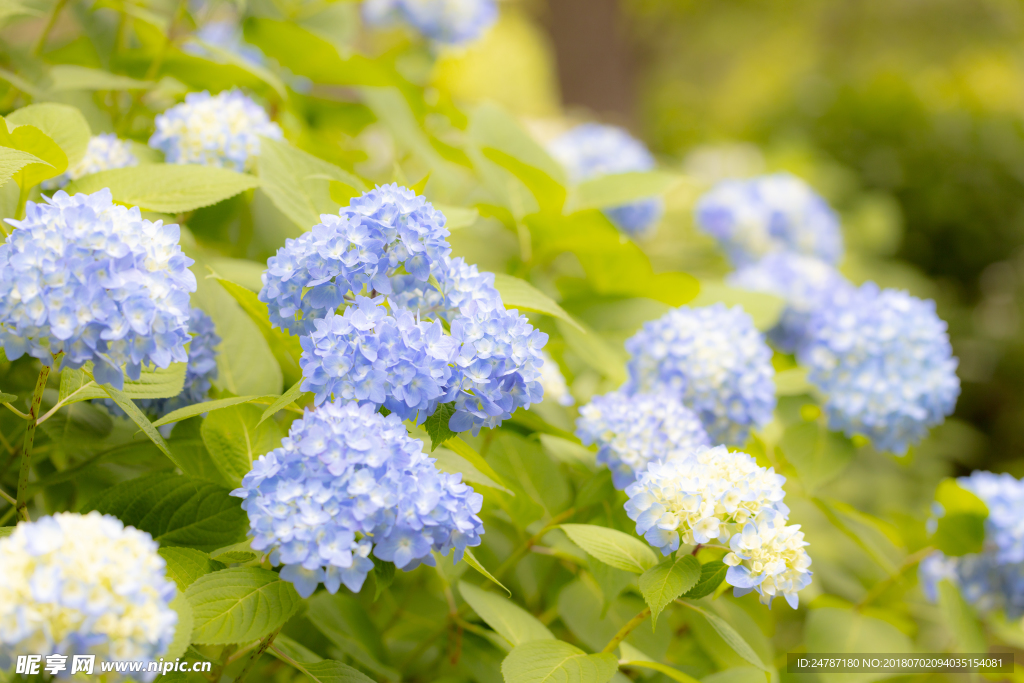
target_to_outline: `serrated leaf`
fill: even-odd
[[[618,662],[614,655],[607,653],[589,655],[564,641],[550,640],[526,642],[515,647],[502,663],[501,669],[505,683],[607,683],[615,674],[618,668]]]
[[[149,533],[163,546],[186,546],[205,551],[210,551],[243,540],[249,527],[247,514],[241,509],[239,500],[228,495],[228,489],[209,482],[170,473],[156,473],[119,484],[105,492],[86,508],[117,517],[127,524]]]
[[[440,445],[456,437],[457,433],[452,431],[449,427],[449,421],[456,411],[454,403],[441,403],[437,407],[434,413],[427,418],[424,424],[424,428],[431,439],[431,451]]]
[[[211,552],[209,557],[223,563],[247,562],[258,558],[261,554],[251,548],[251,540],[247,539],[238,543],[223,547]]]
[[[702,564],[700,578],[691,588],[684,593],[682,597],[696,600],[711,594],[720,586],[728,570],[728,566],[719,560],[715,560]]]
[[[701,614],[715,631],[725,642],[731,648],[744,660],[763,671],[770,671],[751,646],[734,628],[721,618],[697,606],[687,603],[687,607]]]
[[[46,163],[32,154],[24,151],[5,147],[0,147],[0,186],[2,186],[24,167],[30,164],[41,164]]]
[[[175,626],[175,632],[172,640],[163,656],[169,660],[181,657],[189,647],[194,626],[194,618],[191,606],[184,593],[180,593],[167,605],[177,613],[178,620]]]
[[[133,78],[83,66],[68,64],[61,64],[51,67],[49,74],[51,80],[50,91],[55,92],[78,90],[94,91],[99,90],[150,90],[157,86],[156,82],[139,80]]]
[[[259,396],[244,396],[219,399],[195,404],[170,412],[152,424],[157,427],[177,422],[193,417],[261,399],[274,398]]]
[[[79,178],[65,188],[69,195],[78,192],[92,193],[108,187],[115,201],[129,206],[156,212],[172,214],[182,213],[218,203],[245,191],[259,186],[259,180],[254,176],[218,167],[189,164],[144,164],[139,166],[106,170]]]
[[[252,463],[259,457],[280,445],[282,434],[277,424],[273,422],[259,423],[262,412],[257,406],[242,404],[222,409],[210,414],[202,423],[201,434],[209,454],[215,465],[228,481],[237,486],[245,475],[252,469]]]
[[[634,573],[641,574],[658,564],[657,557],[649,546],[641,540],[620,531],[606,527],[586,524],[562,524],[561,527],[575,544],[597,559],[613,567]]]
[[[682,557],[674,556],[644,572],[639,579],[639,588],[651,611],[652,629],[656,626],[657,617],[665,607],[696,584],[701,576],[701,566],[697,559],[690,554]]]
[[[538,640],[554,640],[554,635],[535,617],[508,599],[494,593],[488,592],[461,580],[458,585],[459,591],[462,596],[479,617],[513,646],[517,646],[523,643]]]
[[[183,591],[197,579],[206,574],[226,568],[222,562],[214,560],[207,554],[194,548],[169,546],[158,549],[158,554],[165,560],[167,576],[176,582],[179,590]]]
[[[30,125],[20,125],[9,131],[7,126],[14,126],[14,123],[6,124],[0,121],[0,147],[15,149],[32,155],[39,161],[22,165],[20,169],[13,173],[12,177],[21,189],[30,188],[47,179],[63,173],[68,167],[68,156],[57,143],[37,127]]]
[[[68,167],[76,165],[84,156],[91,136],[91,129],[82,112],[77,108],[69,105],[50,102],[29,105],[13,112],[6,117],[10,125],[28,125],[36,127],[54,141],[66,155]]]
[[[511,591],[493,576],[477,559],[470,548],[466,548],[463,555],[463,560],[470,566],[493,583],[500,587],[511,597]]]
[[[146,435],[169,460],[179,467],[182,467],[176,456],[168,447],[166,442],[158,431],[136,405],[124,393],[106,385],[100,385],[106,393]]]
[[[310,679],[318,683],[374,683],[371,679],[358,670],[340,662],[332,660],[325,660],[312,664],[302,664],[302,670]]]
[[[301,599],[291,584],[283,580],[274,572],[258,568],[229,568],[200,577],[185,592],[193,610],[195,624],[192,641],[197,644],[222,644],[245,643],[262,638],[283,625],[301,603]]]
[[[257,425],[258,426],[268,419],[272,418],[276,413],[302,398],[305,393],[301,388],[302,380],[298,380],[286,392],[279,397],[263,412]]]
[[[581,332],[585,334],[584,328],[552,299],[526,281],[516,277],[496,272],[494,284],[499,293],[506,308],[540,312],[562,320],[574,326]]]
[[[686,180],[685,176],[661,171],[633,172],[605,175],[582,182],[571,190],[566,205],[566,212],[572,212],[588,209],[601,209],[625,205],[665,194]]]
[[[147,366],[141,370],[139,379],[134,381],[125,376],[122,393],[131,400],[169,398],[179,395],[183,391],[187,368],[187,363],[173,363],[166,368]],[[103,385],[95,383],[91,375],[92,367],[91,361],[79,370],[68,368],[61,369],[60,400],[66,400],[70,404],[88,400],[108,398],[108,395]]]

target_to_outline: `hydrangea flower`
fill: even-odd
[[[595,397],[580,409],[580,416],[576,421],[576,434],[586,446],[598,444],[597,462],[610,468],[616,489],[624,489],[636,480],[636,473],[644,470],[649,462],[663,461],[679,451],[688,452],[700,446],[711,446],[710,440],[699,418],[681,404],[675,396],[665,393],[629,394],[620,390]]]
[[[268,304],[271,324],[294,333],[309,334],[315,329],[314,321],[352,300],[353,295],[366,293],[391,294],[393,290],[392,279],[405,275],[423,283],[428,282],[432,266],[450,253],[444,215],[411,190],[394,184],[378,187],[355,199],[337,215],[321,215],[322,222],[298,238],[288,240],[268,262],[259,299]]]
[[[167,605],[176,593],[176,585],[165,577],[165,562],[157,553],[157,545],[149,534],[124,525],[120,520],[94,511],[88,514],[62,513],[19,524],[10,536],[0,539],[0,668],[6,669],[18,654],[94,654],[106,660],[153,660],[166,651],[174,635],[178,614]]]
[[[667,391],[679,397],[682,403],[700,417],[713,443],[743,444],[751,427],[765,425],[770,421],[776,402],[772,353],[755,327],[751,318],[739,306],[728,308],[722,304],[699,308],[679,307],[668,312],[660,319],[648,322],[625,344],[630,356],[627,390],[633,392]]]
[[[162,151],[168,163],[183,164],[200,164],[227,168],[241,172],[253,169],[260,147],[260,136],[276,139],[283,137],[280,127],[270,120],[266,112],[252,100],[238,90],[229,90],[213,95],[206,91],[188,94],[184,103],[174,106],[155,118],[156,131],[149,140],[149,146]]]
[[[621,128],[593,123],[586,123],[576,127],[554,140],[549,146],[548,151],[567,171],[572,182],[576,183],[603,175],[652,170],[656,165],[653,157],[643,144]],[[654,198],[604,210],[607,217],[623,232],[632,237],[646,237],[652,234],[664,210],[662,199]]]
[[[843,252],[843,242],[838,217],[825,200],[803,181],[787,172],[744,180],[726,180],[716,185],[699,200],[695,209],[695,219],[699,227],[718,241],[735,265],[742,266],[754,263],[770,252],[785,251],[816,257],[830,264],[838,262]]]
[[[179,227],[142,219],[138,209],[114,205],[109,190],[71,196],[60,190],[42,204],[27,202],[25,220],[7,220],[17,228],[0,247],[0,344],[11,361],[26,353],[50,365],[54,353],[64,352],[63,365],[74,369],[93,361],[93,375],[97,381],[122,390],[125,371],[130,378],[139,379],[142,365],[151,363],[161,368],[188,360],[184,346],[189,340],[189,293],[196,290],[196,279],[188,268],[193,263],[179,248]]]
[[[976,471],[969,476],[959,478],[958,483],[984,501],[989,509],[989,515],[985,523],[985,540],[982,552],[958,557],[948,557],[938,550],[924,560],[919,567],[919,574],[924,592],[931,601],[938,601],[937,586],[941,580],[949,580],[959,587],[965,599],[983,612],[1002,610],[1010,620],[1024,616],[1024,515],[1024,480],[1019,480],[1010,475]]]
[[[738,596],[755,589],[768,606],[777,594],[782,594],[794,609],[798,603],[797,592],[809,584],[811,560],[804,549],[806,545],[798,526],[784,526],[789,511],[783,500],[785,478],[770,469],[762,468],[746,453],[728,451],[724,446],[677,449],[664,460],[653,460],[637,473],[636,480],[625,489],[629,499],[624,506],[628,516],[636,522],[636,532],[667,556],[678,549],[681,543],[702,544],[717,540],[721,543],[728,542],[731,552],[723,559],[730,567],[725,578]]]
[[[556,361],[545,351],[540,350],[541,363],[539,381],[543,390],[544,399],[550,398],[562,406],[570,406],[575,403],[575,399],[570,392],[565,379]]]
[[[159,418],[181,408],[208,400],[212,382],[218,375],[216,351],[221,342],[220,336],[216,334],[214,323],[210,317],[200,309],[194,308],[190,311],[189,329],[192,339],[188,349],[188,358],[183,391],[175,397],[163,399],[136,399],[136,404],[146,413]]]
[[[808,379],[827,396],[825,407],[831,429],[867,436],[877,449],[902,454],[953,411],[960,391],[959,381],[945,322],[937,317],[933,300],[923,301],[898,290],[881,290],[873,283],[867,283],[851,293],[843,305],[823,308],[814,315],[809,328],[809,340],[799,353],[800,362],[809,368]]]
[[[437,44],[462,45],[478,40],[498,19],[498,10],[496,0],[364,0],[361,14],[368,25],[384,27],[399,24],[406,24]]]
[[[783,351],[794,352],[806,342],[811,318],[815,311],[840,305],[850,297],[854,287],[830,265],[816,258],[788,252],[772,252],[755,264],[742,268],[731,275],[728,279],[729,284],[745,289],[777,295],[786,301],[786,306],[778,322],[768,333],[768,337]]]
[[[65,186],[70,182],[84,176],[106,170],[138,165],[138,160],[133,153],[129,142],[119,139],[115,134],[100,134],[90,138],[85,154],[80,161],[68,169],[65,173],[44,182],[44,189],[55,189]]]
[[[207,22],[195,31],[194,37],[200,41],[235,54],[248,63],[257,66],[263,66],[266,61],[265,57],[259,49],[245,42],[240,28],[235,22],[223,20]],[[194,41],[187,41],[182,48],[184,52],[200,57],[221,61],[218,56],[214,54],[201,43]]]
[[[309,597],[321,582],[333,594],[343,582],[353,592],[359,591],[372,565],[369,554],[407,571],[421,564],[434,565],[431,550],[446,556],[452,549],[457,563],[467,547],[478,546],[484,529],[479,516],[483,497],[461,481],[461,474],[441,473],[422,449],[422,442],[409,437],[398,416],[375,413],[373,406],[341,401],[326,403],[295,421],[280,447],[260,457],[232,495],[243,498],[242,506],[250,518],[252,548],[269,554],[273,565],[284,565],[280,576],[294,584],[301,596]]]

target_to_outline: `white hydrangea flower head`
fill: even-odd
[[[558,365],[546,351],[541,350],[540,355],[543,361],[540,370],[539,380],[543,389],[544,399],[550,399],[563,406],[570,406],[575,403],[575,399],[570,392],[565,379]]]
[[[133,153],[129,142],[118,138],[115,134],[100,134],[90,138],[85,154],[80,161],[68,169],[65,173],[44,182],[44,189],[58,189],[81,177],[102,171],[119,168],[136,166],[139,162],[137,158]]]
[[[598,444],[597,463],[607,465],[612,472],[614,485],[622,490],[635,481],[637,472],[644,470],[650,462],[663,460],[678,452],[688,452],[700,446],[710,446],[711,442],[699,418],[691,411],[683,406],[676,397],[667,393],[632,394],[619,390],[608,394],[597,396],[580,409],[580,416],[576,422],[576,433],[585,445]]]
[[[31,522],[21,522],[10,536],[0,539],[0,668],[21,654],[94,654],[105,660],[154,660],[166,651],[174,635],[178,616],[168,605],[176,593],[176,585],[165,577],[165,562],[157,553],[157,543],[146,533],[125,525],[115,518],[94,511],[88,514],[61,513]]]
[[[730,541],[731,552],[722,559],[730,568],[727,572],[726,581],[734,587],[734,595],[739,597],[755,589],[759,594],[761,602],[770,606],[775,596],[782,595],[793,609],[798,608],[798,591],[807,586],[811,580],[811,559],[805,549],[807,545],[799,525],[786,525],[784,515],[775,510],[766,509],[753,520],[744,525],[742,531],[733,535]]]
[[[713,443],[743,444],[751,427],[762,427],[770,421],[776,402],[772,353],[749,315],[739,306],[728,308],[721,303],[695,309],[685,306],[671,310],[659,319],[649,322],[624,344],[631,357],[628,364],[629,380],[625,388],[632,392],[666,391],[679,397],[682,403],[700,417]]]
[[[260,136],[276,139],[283,138],[282,131],[259,105],[238,90],[228,90],[212,95],[206,91],[188,94],[184,103],[174,106],[155,118],[156,131],[149,140],[149,146],[164,152],[167,163],[184,164],[198,164],[228,168],[240,172],[252,170],[260,150]]]

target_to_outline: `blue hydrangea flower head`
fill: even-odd
[[[643,144],[621,128],[593,123],[586,123],[578,126],[558,137],[548,147],[549,152],[566,170],[571,181],[575,183],[605,175],[639,171],[652,170],[656,164],[653,157]],[[663,200],[655,198],[605,210],[606,215],[621,231],[632,237],[648,237],[652,234],[664,210]]]
[[[197,164],[221,167],[243,172],[253,169],[260,150],[260,136],[276,139],[284,137],[280,127],[270,119],[262,107],[238,90],[229,90],[213,95],[206,91],[187,94],[185,102],[169,109],[155,119],[156,130],[149,140],[149,146],[162,151],[168,163],[183,164]]]
[[[543,390],[544,400],[550,399],[562,406],[572,406],[576,400],[570,392],[566,381],[556,361],[545,351],[541,349],[540,354],[542,360],[539,381]]]
[[[168,604],[176,595],[176,585],[166,577],[164,560],[157,554],[157,544],[149,534],[124,525],[118,519],[93,511],[86,515],[62,513],[19,524],[10,536],[0,539],[0,667],[7,669],[18,655],[34,654],[95,655],[106,660],[153,660],[165,653],[173,638],[178,616]]]
[[[827,396],[825,407],[831,428],[851,435],[860,434],[869,438],[877,449],[902,454],[954,410],[960,387],[946,325],[936,314],[934,301],[917,299],[902,291],[880,289],[873,283],[867,283],[852,292],[843,305],[822,308],[814,315],[810,324],[808,341],[799,353],[800,362],[809,368],[808,379]]]
[[[268,262],[259,299],[268,304],[271,324],[294,333],[309,334],[315,329],[314,321],[352,301],[356,294],[392,294],[395,278],[412,279],[424,284],[429,280],[432,267],[450,253],[444,215],[411,190],[394,184],[378,187],[355,199],[337,215],[321,215],[322,222],[298,238],[288,240]]]
[[[723,560],[730,566],[726,578],[738,596],[755,589],[767,605],[780,593],[794,609],[798,603],[797,592],[809,584],[811,560],[804,549],[806,545],[798,526],[785,526],[789,511],[784,502],[784,477],[760,466],[746,453],[728,451],[724,446],[697,446],[675,450],[662,460],[652,460],[637,470],[636,480],[624,489],[629,497],[625,505],[626,514],[636,522],[636,532],[667,556],[679,549],[680,544],[728,543],[731,551]]]
[[[498,18],[497,0],[363,0],[362,11],[364,21],[371,26],[387,27],[398,24],[407,25],[434,42],[443,45],[464,45],[482,37]]]
[[[785,251],[816,257],[828,263],[837,263],[843,254],[843,239],[837,215],[811,187],[797,177],[784,173],[779,173],[746,180],[726,180],[715,186],[698,201],[695,210],[695,219],[698,226],[718,241],[735,265],[742,266],[754,263],[770,252]]]
[[[452,549],[457,563],[467,547],[477,546],[484,531],[479,515],[483,497],[461,481],[461,475],[440,472],[422,449],[422,442],[409,437],[398,416],[375,413],[373,405],[339,401],[323,404],[292,423],[289,433],[278,448],[259,458],[233,495],[240,497],[250,520],[251,544],[254,550],[269,553],[273,565],[284,565],[280,576],[294,584],[301,596],[309,597],[321,582],[332,594],[343,584],[357,593],[373,565],[369,553],[407,571],[421,564],[433,565],[432,550],[446,556]]]
[[[179,227],[143,219],[138,209],[114,205],[109,190],[71,196],[60,190],[42,204],[27,202],[25,220],[7,220],[16,228],[0,248],[0,345],[12,361],[26,353],[50,365],[53,353],[64,352],[63,365],[77,369],[91,360],[96,381],[122,389],[125,371],[131,379],[139,379],[142,365],[151,363],[161,368],[187,360],[185,345],[189,340],[190,292],[196,291],[196,279],[189,269],[193,262],[179,248]]]
[[[55,189],[63,187],[73,180],[101,171],[138,165],[138,160],[132,151],[130,143],[120,139],[115,134],[100,134],[90,138],[85,154],[82,159],[63,174],[44,182],[44,189]]]
[[[250,64],[257,66],[263,66],[267,60],[259,49],[245,42],[241,29],[235,22],[222,20],[208,22],[201,26],[195,31],[194,36],[198,41],[187,41],[182,48],[184,52],[200,57],[221,61],[222,60],[202,43],[206,43],[213,46],[235,54]]]
[[[919,567],[919,575],[925,595],[933,602],[938,601],[937,586],[941,580],[949,580],[959,587],[965,599],[983,612],[1002,610],[1009,619],[1017,619],[1024,615],[1024,507],[1024,480],[1019,480],[1008,474],[996,474],[984,471],[975,471],[968,477],[957,478],[960,486],[981,498],[990,510],[985,523],[985,539],[982,552],[958,557],[948,557],[937,551],[924,560]]]
[[[772,252],[758,262],[740,269],[729,276],[728,283],[740,288],[777,295],[787,303],[777,324],[769,331],[768,336],[781,350],[792,353],[806,343],[811,316],[815,311],[841,305],[852,296],[853,285],[829,264],[816,258],[789,252]]]
[[[662,461],[679,452],[690,452],[701,446],[711,446],[710,440],[699,418],[691,411],[683,406],[675,396],[664,392],[630,394],[620,390],[595,397],[580,409],[580,416],[576,421],[576,434],[585,445],[598,444],[597,462],[610,468],[616,489],[624,489],[636,480],[636,473],[645,470],[648,463]]]
[[[217,348],[221,342],[220,336],[216,333],[214,324],[211,318],[198,307],[190,310],[189,329],[192,338],[188,348],[188,358],[183,391],[177,396],[165,399],[146,399],[136,400],[136,404],[146,413],[160,418],[176,410],[208,400],[213,380],[217,379],[218,373],[216,357]]]
[[[739,306],[728,308],[721,304],[698,308],[682,307],[671,310],[659,319],[647,322],[625,345],[629,354],[627,391],[638,392],[665,391],[677,396],[684,405],[700,417],[713,443],[743,444],[750,428],[764,426],[770,421],[776,403],[772,354],[750,317]]]

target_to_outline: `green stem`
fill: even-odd
[[[262,640],[259,645],[249,658],[244,667],[235,679],[234,683],[242,683],[260,658],[271,645],[273,641],[280,631],[282,627],[279,627]]]
[[[651,614],[651,610],[648,606],[622,627],[603,649],[601,653],[612,653],[627,636],[641,623]]]
[[[494,574],[495,578],[500,581],[506,572],[513,566],[549,531],[565,520],[571,517],[575,512],[575,507],[564,511],[550,520],[545,526],[514,551],[502,564]]]
[[[43,364],[34,391],[28,416],[28,422],[22,454],[22,459],[18,483],[16,508],[19,519],[23,521],[30,521],[27,508],[27,495],[28,483],[31,466],[31,456],[35,438],[36,422],[47,380],[51,370],[50,366]]]
[[[41,55],[47,40],[55,24],[59,14],[67,3],[67,0],[57,0],[49,13],[47,23],[36,44],[33,49],[33,54],[37,56]]]
[[[879,597],[898,580],[905,576],[907,572],[935,551],[934,547],[928,546],[906,557],[898,569],[895,575],[889,577],[875,584],[861,599],[853,608],[854,611],[860,611]]]

